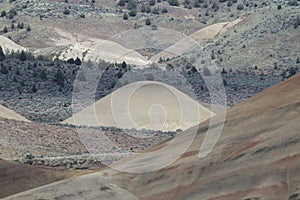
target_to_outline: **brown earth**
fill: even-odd
[[[25,165],[12,161],[6,161],[0,159],[0,198],[1,198],[20,192],[27,190],[45,185],[50,183],[69,178],[85,174],[93,172],[91,170],[87,170],[83,171],[76,170],[57,169],[45,167]]]

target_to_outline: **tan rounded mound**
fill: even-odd
[[[26,119],[26,118],[15,112],[1,105],[0,106],[0,116],[1,118],[12,119],[20,121],[29,122],[30,122],[30,121]]]
[[[0,45],[6,54],[7,53],[13,51],[17,52],[18,51],[26,50],[27,49],[15,43],[11,40],[8,38],[2,35],[0,35]]]
[[[148,81],[142,81],[129,84],[115,91],[111,94],[103,98],[89,107],[76,114],[72,117],[62,122],[62,123],[67,124],[90,126],[109,126],[129,129],[133,128],[138,130],[143,129],[169,131],[175,131],[178,129],[185,130],[200,123],[205,120],[211,117],[213,113],[183,93],[171,86],[163,83]]]

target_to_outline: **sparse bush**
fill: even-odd
[[[289,77],[293,76],[297,73],[297,69],[294,67],[290,67],[289,70]]]
[[[293,6],[298,6],[298,4],[297,0],[289,0],[288,5]]]
[[[148,26],[152,25],[151,24],[151,22],[150,18],[148,18],[145,20],[145,24]]]
[[[3,28],[3,32],[6,33],[8,32],[8,28],[6,26]]]
[[[136,10],[137,6],[136,1],[134,0],[128,0],[127,9],[130,10]]]
[[[216,57],[214,51],[212,51],[211,55],[211,59],[214,60]]]
[[[238,4],[237,9],[239,10],[243,10],[244,9],[244,5],[242,4]]]
[[[172,6],[179,6],[179,1],[177,0],[168,0],[168,3]]]
[[[127,12],[124,12],[123,17],[124,20],[128,20],[128,16]]]
[[[155,7],[154,9],[153,7],[152,14],[159,14],[157,15],[161,14],[159,12],[159,8]]]
[[[219,7],[218,5],[215,1],[212,6],[212,10],[213,8],[215,12],[216,11],[220,8]]]
[[[16,10],[15,9],[11,9],[8,14],[8,18],[11,19],[13,19],[17,14]]]
[[[29,24],[26,29],[26,31],[30,32],[31,30],[31,28]]]
[[[22,29],[24,28],[24,23],[22,22],[21,24],[20,21],[17,25],[17,28]]]
[[[154,6],[156,3],[156,1],[154,0],[150,0],[149,2],[149,6]]]
[[[70,10],[67,8],[65,8],[63,12],[63,14],[68,15],[70,14]]]
[[[279,4],[277,7],[278,10],[281,10],[282,8],[281,4],[280,6]]]
[[[127,5],[125,3],[125,0],[119,0],[118,5],[123,7],[123,6]]]
[[[227,2],[227,6],[229,7],[233,5],[233,2],[230,0],[228,1]]]
[[[194,3],[194,7],[198,8],[199,6],[200,8],[200,1],[199,0],[195,0]]]
[[[142,8],[140,9],[142,13],[146,12],[146,8],[144,4],[140,7]]]
[[[135,17],[137,13],[137,10],[135,9],[132,10],[131,9],[129,13],[128,13],[131,17]]]
[[[295,21],[294,23],[294,27],[295,29],[299,27],[300,23],[300,17],[298,16]]]
[[[145,13],[151,13],[151,7],[149,6],[147,6],[145,11],[147,12]]]
[[[162,8],[162,13],[167,13],[168,11],[169,10],[165,7]]]
[[[5,17],[7,13],[5,12],[7,11],[2,11],[1,13],[1,17]]]

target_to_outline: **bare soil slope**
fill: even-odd
[[[90,171],[81,172],[83,171],[78,171],[62,169],[58,169],[43,167],[20,164],[16,162],[12,161],[6,161],[0,159],[0,198],[2,198],[13,194],[44,185],[64,179],[84,174]]]
[[[17,44],[8,38],[2,35],[0,35],[0,45],[3,49],[5,53],[7,53],[13,51],[15,52],[24,50],[24,51],[27,49]]]
[[[165,200],[184,199],[228,200],[237,199],[266,199],[270,200],[297,199],[300,195],[300,144],[299,126],[300,92],[300,74],[228,110],[227,118],[223,132],[215,148],[206,158],[198,159],[199,149],[203,141],[205,133],[208,127],[208,122],[201,124],[193,144],[185,154],[170,166],[161,170],[144,174],[132,174],[124,173],[113,170],[108,170],[65,182],[61,182],[13,196],[6,199],[37,199],[42,196],[53,199],[64,194],[72,195],[72,199],[79,199],[83,198],[82,194],[90,199],[95,199],[103,195],[103,190],[96,190],[96,186],[108,181],[129,191],[128,195],[124,194],[121,199],[126,199],[133,194],[140,199],[161,199]],[[133,156],[136,168],[149,162],[140,156],[140,159]],[[87,185],[93,185],[92,198],[86,191],[86,179],[90,180]],[[179,136],[184,140],[190,134],[191,130],[189,130]],[[163,147],[167,143],[163,143],[148,150],[152,151]],[[70,188],[75,182],[79,186],[74,189]],[[174,143],[174,149],[179,145]],[[80,194],[81,189],[84,193]]]
[[[62,123],[67,124],[90,126],[111,126],[121,128],[128,128],[156,130],[171,131],[175,131],[178,129],[185,130],[211,117],[213,113],[186,95],[170,85],[151,81],[143,81],[129,84],[115,91],[87,108],[76,114],[72,117],[62,122]]]
[[[9,119],[13,119],[15,120],[29,122],[29,120],[28,120],[24,117],[17,113],[1,105],[0,106],[0,117]]]
[[[158,62],[160,58],[164,58],[165,59],[175,57],[179,55],[181,55],[187,52],[191,49],[200,46],[199,42],[210,39],[214,38],[226,32],[238,24],[246,18],[242,17],[230,22],[226,22],[218,23],[208,26],[205,27],[193,33],[185,38],[184,38],[151,58],[151,61]]]

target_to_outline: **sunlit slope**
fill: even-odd
[[[24,50],[24,51],[27,49],[17,44],[8,38],[2,35],[0,35],[0,45],[4,51],[6,53],[14,51],[15,52]]]
[[[89,107],[76,114],[72,117],[62,122],[62,123],[67,124],[90,126],[111,126],[121,128],[148,129],[152,130],[175,131],[178,129],[185,130],[200,123],[205,120],[211,117],[212,113],[207,109],[194,100],[175,88],[169,85],[161,83],[148,81],[142,81],[129,84],[115,91],[111,94],[103,98]]]
[[[15,112],[1,105],[0,106],[0,117],[8,119],[12,119],[20,121],[30,122],[30,121],[26,119],[26,118]]]

